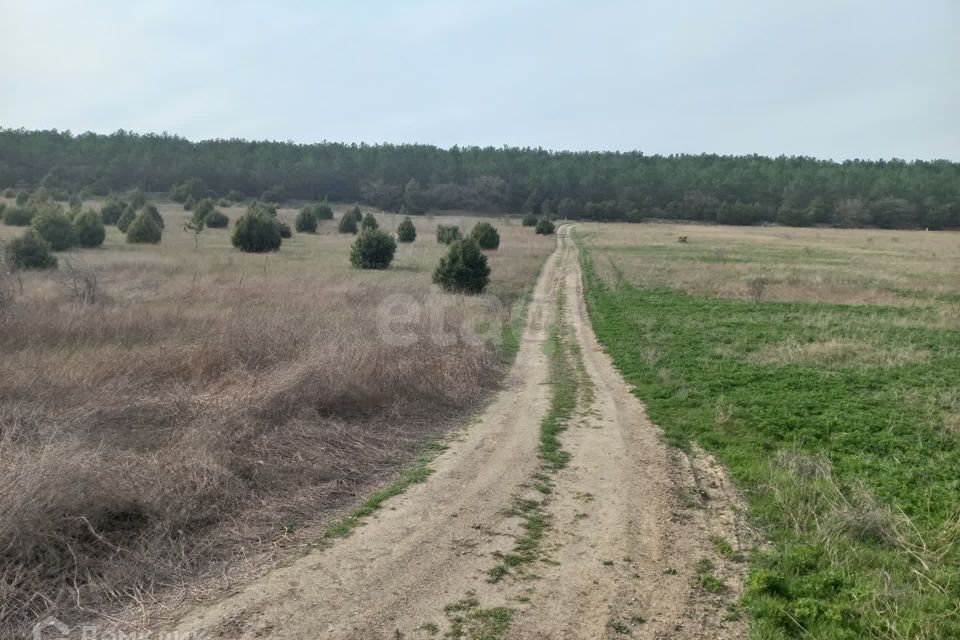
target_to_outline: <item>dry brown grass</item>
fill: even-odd
[[[611,283],[619,276],[636,283],[668,286],[697,294],[746,299],[783,300],[832,303],[913,305],[919,301],[915,293],[960,295],[960,232],[944,232],[717,226],[668,224],[615,225],[579,224],[580,233],[587,237],[598,270]],[[955,319],[960,313],[960,305],[954,304],[946,312]],[[677,243],[678,236],[689,236],[688,244]],[[756,282],[764,282],[759,296]]]
[[[822,364],[836,366],[871,366],[892,367],[923,363],[929,360],[929,352],[906,346],[893,348],[851,341],[831,339],[806,343],[802,343],[792,340],[765,347],[751,354],[750,361],[761,364]]]
[[[320,520],[387,476],[427,437],[455,423],[500,383],[505,366],[503,351],[490,341],[476,344],[460,339],[441,344],[430,338],[438,329],[428,313],[414,319],[404,328],[422,339],[403,347],[381,339],[376,312],[383,299],[399,293],[434,309],[441,298],[447,307],[443,324],[454,338],[465,319],[475,320],[470,300],[457,296],[439,297],[430,284],[430,271],[444,248],[437,245],[432,232],[437,221],[471,226],[467,220],[416,219],[419,235],[415,245],[401,245],[392,270],[364,273],[348,267],[349,236],[340,236],[328,222],[317,236],[297,235],[277,253],[266,257],[236,253],[229,245],[229,231],[206,230],[195,252],[192,235],[181,229],[185,214],[175,206],[163,206],[167,229],[159,246],[127,245],[113,227],[102,250],[67,253],[58,272],[22,274],[22,294],[8,276],[0,283],[7,292],[0,327],[0,638],[14,635],[48,612],[68,620],[151,594],[216,569],[265,540],[294,536],[293,529]],[[501,248],[491,257],[494,321],[503,321],[536,275],[554,242],[500,220]],[[399,218],[379,215],[385,229],[395,226]],[[20,231],[0,226],[0,241]],[[281,216],[291,221],[296,211],[283,210]]]

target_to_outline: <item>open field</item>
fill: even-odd
[[[956,233],[653,225],[630,226],[578,225],[589,312],[599,338],[670,441],[682,448],[697,442],[726,465],[749,500],[751,519],[770,541],[752,554],[743,605],[755,638],[960,638],[960,330],[960,236]]]
[[[102,249],[63,252],[57,272],[26,272],[2,281],[11,302],[0,311],[0,636],[7,637],[50,610],[67,621],[126,602],[149,599],[153,592],[226,570],[229,577],[266,557],[283,556],[278,547],[302,545],[315,539],[315,525],[387,479],[429,439],[456,424],[500,385],[518,338],[485,329],[509,323],[514,308],[524,300],[555,241],[519,227],[519,221],[497,220],[502,246],[490,254],[491,282],[483,299],[438,294],[430,282],[431,271],[445,248],[434,240],[435,223],[453,223],[468,231],[473,220],[415,217],[419,237],[413,245],[401,245],[388,271],[357,271],[348,266],[350,236],[337,234],[334,222],[324,222],[318,235],[296,234],[276,254],[246,255],[231,248],[228,230],[204,230],[195,251],[193,235],[181,229],[187,215],[178,205],[160,206],[166,225],[161,245],[129,245],[113,226]],[[396,313],[382,303],[399,299],[425,310],[400,326],[412,345],[392,340]],[[0,242],[14,237],[23,229],[0,226]],[[382,228],[392,229],[400,218],[378,214]],[[279,216],[292,224],[295,211],[281,209]],[[234,220],[241,209],[223,209]]]

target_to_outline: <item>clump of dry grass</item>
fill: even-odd
[[[381,338],[377,308],[387,296],[401,294],[427,308],[432,300],[429,279],[435,243],[400,249],[397,269],[374,276],[349,269],[346,258],[349,241],[331,233],[296,237],[267,262],[233,253],[224,234],[210,233],[200,251],[193,251],[190,237],[170,220],[162,245],[131,251],[112,230],[104,249],[69,258],[55,274],[24,273],[24,294],[13,293],[0,318],[0,616],[0,637],[19,635],[48,613],[69,621],[188,581],[227,561],[257,541],[275,538],[323,517],[389,475],[427,437],[449,426],[500,384],[506,363],[498,344],[460,339],[463,325],[474,313],[471,300],[447,295],[439,329],[455,339],[437,342],[437,319],[424,311],[403,326],[418,339],[403,346]],[[501,231],[505,241],[495,260],[493,289],[502,304],[493,307],[505,322],[513,302],[531,282],[552,245]]]
[[[751,354],[750,361],[759,364],[823,364],[837,366],[864,366],[895,367],[923,363],[929,360],[931,353],[907,346],[891,347],[875,345],[863,342],[830,339],[826,340],[800,343],[794,339],[767,346]]]

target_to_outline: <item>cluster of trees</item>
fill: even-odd
[[[53,252],[66,251],[77,247],[94,248],[101,246],[105,239],[106,233],[100,212],[93,209],[84,210],[80,198],[71,198],[68,208],[55,201],[45,189],[39,189],[27,198],[17,198],[17,205],[9,208],[0,203],[0,215],[6,225],[26,227],[24,233],[7,244],[4,256],[9,267],[15,269],[47,269],[57,266],[57,259]]]
[[[960,164],[944,160],[907,162],[902,160],[833,162],[804,157],[783,157],[696,155],[649,156],[639,152],[552,152],[540,149],[456,147],[447,150],[427,145],[303,144],[233,140],[192,141],[169,135],[139,135],[122,131],[109,135],[0,129],[0,184],[33,187],[40,185],[69,194],[83,190],[100,195],[137,186],[149,192],[169,192],[182,201],[218,196],[228,201],[252,197],[277,203],[290,199],[360,201],[388,210],[415,214],[434,209],[460,209],[530,213],[583,219],[639,221],[650,217],[745,224],[773,222],[796,225],[818,225],[946,228],[960,226]]]

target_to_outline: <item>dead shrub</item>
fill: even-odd
[[[62,257],[61,262],[63,267],[58,273],[61,284],[69,300],[74,303],[81,304],[95,304],[106,300],[106,296],[101,287],[99,275],[95,270]]]
[[[750,298],[756,303],[760,303],[763,298],[770,281],[767,276],[755,276],[747,279],[747,291]]]

